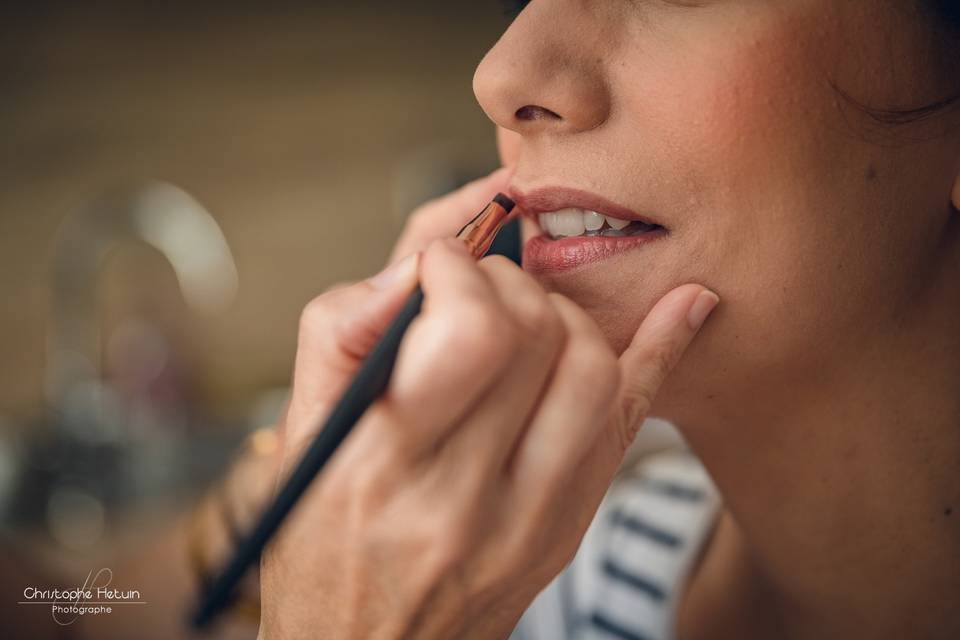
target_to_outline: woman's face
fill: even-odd
[[[642,318],[663,293],[685,282],[699,282],[718,292],[722,303],[660,395],[656,412],[681,422],[762,399],[776,403],[776,390],[818,384],[886,338],[930,295],[952,215],[950,196],[958,171],[957,139],[943,136],[944,120],[936,119],[894,130],[878,126],[843,99],[831,83],[869,106],[911,107],[934,100],[951,90],[927,25],[902,2],[887,0],[533,0],[478,66],[473,85],[482,107],[497,124],[502,161],[516,169],[511,187],[534,208],[585,207],[581,198],[542,190],[557,187],[593,193],[666,228],[649,242],[605,237],[529,241],[542,233],[535,216],[524,217],[525,265],[546,287],[576,300],[594,316],[617,350],[625,348]]]

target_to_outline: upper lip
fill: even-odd
[[[654,220],[613,202],[599,195],[579,189],[564,187],[542,187],[525,192],[515,189],[511,189],[509,194],[523,214],[534,216],[541,213],[552,212],[567,208],[577,208],[592,211],[618,219],[639,221],[651,225],[662,225]]]

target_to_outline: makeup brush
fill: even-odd
[[[230,600],[237,583],[242,579],[249,566],[260,559],[263,549],[311,483],[368,408],[381,396],[388,384],[404,334],[421,309],[423,293],[419,285],[405,303],[367,358],[363,362],[353,379],[273,501],[263,513],[255,526],[238,544],[231,559],[204,592],[190,622],[196,629],[206,626]],[[490,203],[459,231],[456,237],[462,239],[473,256],[478,259],[485,254],[514,207],[514,201],[502,194],[497,194]]]

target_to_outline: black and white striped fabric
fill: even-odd
[[[619,477],[606,496],[573,561],[538,597],[525,613],[509,640],[669,640],[675,637],[674,624],[681,587],[715,521],[719,508],[719,495],[701,464],[686,450],[659,453],[641,460]]]

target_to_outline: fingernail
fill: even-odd
[[[392,288],[402,283],[407,284],[412,284],[416,279],[420,253],[418,252],[408,256],[388,267],[367,281],[376,289],[383,290]]]
[[[694,331],[699,330],[704,323],[706,319],[719,302],[719,296],[712,291],[706,289],[700,292],[689,309],[687,315],[687,321],[690,328]]]

